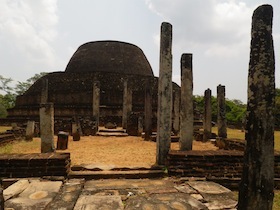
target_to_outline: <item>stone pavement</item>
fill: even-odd
[[[41,209],[61,209],[88,210],[97,209],[104,210],[143,210],[168,210],[175,209],[179,210],[204,209],[236,209],[237,202],[232,192],[228,189],[220,185],[213,182],[199,181],[192,181],[181,179],[168,178],[158,179],[115,179],[93,180],[86,181],[82,179],[71,179],[60,181],[53,181],[31,178],[33,179],[22,179],[10,186],[4,190],[5,206],[6,210],[30,209],[34,210]]]

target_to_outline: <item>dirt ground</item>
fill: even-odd
[[[73,141],[71,136],[69,138],[69,142],[68,149],[62,152],[70,152],[71,156],[72,164],[82,164],[109,165],[113,167],[149,167],[155,163],[156,151],[156,142],[145,141],[140,137],[135,137],[131,136],[127,137],[101,137],[95,136],[93,137],[82,137],[80,141]],[[209,143],[205,143],[194,141],[193,146],[193,150],[215,150],[217,149],[213,144]],[[172,143],[171,149],[178,150],[180,144],[176,143]]]
[[[71,157],[72,165],[83,164],[93,164],[97,166],[124,167],[149,167],[155,164],[156,152],[156,142],[144,141],[143,138],[139,137],[130,136],[126,137],[112,137],[90,136],[83,136],[80,141],[73,141],[72,136],[69,136],[68,146],[68,150],[57,150],[57,152],[69,152]],[[34,138],[32,142],[27,142],[23,141],[19,143],[14,143],[12,147],[12,153],[40,153],[40,138]],[[218,149],[210,142],[205,143],[194,141],[193,144],[193,150],[214,150]],[[171,143],[171,150],[179,150],[179,144],[177,143]],[[55,148],[56,146],[57,137],[55,135]]]

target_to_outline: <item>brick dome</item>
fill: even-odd
[[[123,42],[115,41],[97,41],[95,42],[89,42],[81,45],[73,55],[70,60],[66,68],[65,72],[79,73],[80,72],[108,72],[125,74],[132,75],[154,76],[152,69],[146,57],[141,49],[135,45]]]

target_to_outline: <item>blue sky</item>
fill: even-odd
[[[262,1],[258,0],[245,0],[241,1],[231,0],[103,0],[0,0],[0,54],[1,58],[0,67],[2,76],[11,78],[17,81],[24,81],[37,73],[43,72],[64,71],[67,64],[72,55],[80,45],[89,41],[106,40],[117,40],[131,43],[137,45],[143,50],[153,69],[155,75],[158,76],[159,62],[159,38],[160,26],[163,21],[167,21],[173,25],[173,81],[180,83],[180,58],[183,53],[193,53],[194,94],[203,95],[205,89],[210,88],[214,97],[216,93],[216,87],[221,84],[226,86],[226,97],[230,99],[239,99],[246,103],[247,97],[247,81],[250,45],[251,20],[253,11],[261,4],[271,4],[274,8],[273,31],[276,59],[276,86],[280,87],[279,57],[280,43],[280,6],[277,0]]]

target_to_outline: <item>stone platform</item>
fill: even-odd
[[[111,129],[106,128],[104,127],[100,127],[97,133],[96,134],[97,136],[112,137],[112,136],[117,137],[124,137],[128,136],[128,134],[125,129],[119,127]]]
[[[166,210],[177,209],[187,210],[196,209],[235,209],[237,204],[236,197],[230,190],[220,185],[213,182],[169,178],[159,179],[137,179],[139,180],[123,179],[96,180],[86,181],[83,179],[69,179],[57,181],[52,181],[32,178],[34,179],[22,179],[4,190],[5,208],[18,209],[72,209],[76,210],[87,209],[128,210],[168,209]]]

